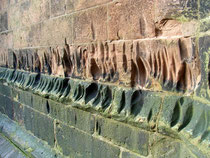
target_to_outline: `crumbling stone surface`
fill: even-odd
[[[95,111],[106,117],[110,117],[114,119],[129,123],[152,132],[157,132],[186,141],[190,137],[189,143],[196,145],[199,144],[197,147],[204,153],[208,153],[208,147],[209,141],[208,137],[209,117],[209,107],[208,102],[204,102],[191,97],[176,95],[169,95],[167,96],[163,93],[119,87],[112,85],[97,84],[92,82],[83,81],[76,79],[69,79],[57,77],[52,77],[45,75],[41,75],[37,73],[31,74],[28,73],[10,69],[1,68],[1,72],[0,76],[1,80],[5,81],[11,85],[18,87],[24,90],[30,91],[41,96],[39,99],[27,92],[18,94],[19,101],[25,105],[29,105],[33,108],[67,123],[69,123],[77,128],[81,129],[88,133],[98,132],[97,134],[111,140],[116,143],[131,149],[133,151],[146,156],[148,155],[148,137],[147,133],[136,134],[137,129],[133,130],[123,126],[120,126],[118,122],[105,121],[104,119],[99,117],[96,119],[90,116],[81,113],[76,115],[75,111],[69,110],[65,108],[65,105],[70,105],[84,110]],[[30,130],[36,135],[45,140],[51,145],[53,139],[52,120],[46,116],[34,113],[30,114],[31,109],[25,108],[25,110],[29,110],[25,116],[24,120],[26,128]],[[36,128],[37,124],[36,123],[44,116],[50,132],[45,130],[41,131]],[[7,114],[13,120],[13,113],[5,108],[2,107],[2,112]],[[43,100],[42,97],[49,98],[53,100],[61,102],[63,104],[59,104],[55,102]],[[80,126],[86,120],[86,126]],[[128,139],[127,135],[132,135],[132,138]],[[13,95],[7,90],[8,96]],[[95,120],[96,124],[95,130],[93,129]],[[192,150],[199,155],[202,153]],[[4,106],[8,101],[3,99],[5,101]],[[123,138],[125,142],[120,142]],[[42,105],[45,109],[39,107]],[[14,106],[11,102],[9,105]],[[31,103],[35,98],[35,102]],[[28,121],[36,121],[29,123]],[[135,140],[141,140],[139,142]]]
[[[23,126],[35,135],[66,156],[87,157],[121,157],[184,157],[208,157],[209,140],[210,68],[209,4],[210,0],[76,0],[0,0],[0,94],[0,111]],[[154,133],[160,134],[158,137]],[[84,139],[87,143],[82,143]]]
[[[156,86],[160,86],[164,89],[170,90],[187,91],[191,92],[196,89],[201,79],[201,74],[200,61],[195,59],[199,58],[198,53],[195,47],[194,39],[188,38],[179,38],[181,39],[161,40],[152,40],[128,42],[99,42],[96,44],[90,44],[82,46],[72,46],[66,43],[64,48],[51,48],[43,54],[39,54],[37,50],[26,49],[10,52],[11,59],[9,64],[11,68],[16,68],[28,71],[35,72],[36,71],[56,76],[77,78],[102,82],[109,82],[118,84],[122,84],[126,86],[151,89],[161,90]]]

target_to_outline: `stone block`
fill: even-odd
[[[28,29],[26,33],[27,33],[27,39],[26,37],[27,47],[35,47],[40,46],[41,42],[41,36],[42,38],[41,31],[41,23],[36,24],[32,25],[28,28]]]
[[[48,114],[49,112],[49,107],[47,99],[44,98],[40,96],[33,94],[32,95],[31,102],[32,103],[27,106],[31,106],[35,109],[41,112]]]
[[[107,7],[103,6],[101,7],[99,7],[85,11],[79,12],[75,14],[74,15],[73,25],[74,39],[74,43],[84,43],[101,40],[106,40],[107,38]]]
[[[5,114],[5,96],[4,96],[0,94],[0,112],[4,114]]]
[[[49,145],[53,147],[54,145],[54,121],[49,116],[41,114],[42,113],[37,112],[32,109],[25,106],[24,107],[24,125],[26,129],[31,131],[34,135],[43,140],[47,142],[48,142]]]
[[[92,145],[91,146],[92,139],[90,135],[86,134],[75,129],[58,122],[56,124],[56,139],[58,147],[61,149],[64,155],[72,157],[82,157],[83,154],[83,157],[91,157],[91,153]]]
[[[69,120],[68,121],[66,116],[67,114],[67,110],[65,106],[65,105],[59,103],[51,100],[49,100],[45,103],[47,103],[46,106],[48,103],[48,108],[47,108],[49,113],[52,118],[59,120],[62,122],[63,122],[67,123]]]
[[[50,17],[49,1],[47,0],[28,0],[24,1],[21,1],[21,2],[11,6],[9,9],[8,15],[9,27],[11,29],[12,29],[25,26],[29,26],[31,25],[47,19]]]
[[[60,1],[56,0],[51,0],[51,17],[57,16],[61,15],[65,13],[65,0],[58,0]]]
[[[28,27],[22,27],[24,28],[19,28],[14,30],[13,33],[14,49],[20,49],[26,47],[30,46],[29,45],[27,41],[28,37],[29,38],[28,34],[29,36],[29,32],[30,28]]]
[[[0,12],[4,10],[6,10],[9,5],[9,1],[7,0],[1,0],[0,3],[1,3],[0,8]]]
[[[200,37],[199,40],[199,52],[201,64],[201,82],[200,86],[196,89],[196,95],[205,98],[210,99],[210,41],[210,36],[206,35],[207,36]]]
[[[88,133],[93,134],[95,126],[95,117],[89,112],[87,112],[79,109],[69,108],[71,107],[67,108],[66,107],[67,122],[68,124],[77,128]]]
[[[24,91],[20,90],[18,93],[18,98],[19,102],[25,105],[33,107],[33,103],[32,100],[33,102],[32,98],[32,94],[26,91]]]
[[[154,0],[118,0],[108,5],[108,40],[127,39],[136,39],[154,37],[155,35],[154,8]]]
[[[156,15],[155,13],[156,21],[162,21],[160,20],[165,19],[176,18],[182,20],[182,21],[185,20],[190,19],[188,20],[197,19],[198,17],[198,2],[193,0],[186,1],[182,0],[173,0],[175,1],[167,0],[158,0],[157,2],[156,0],[156,5],[155,9]]]
[[[72,0],[66,0],[65,4],[66,6],[66,13],[70,13],[74,11],[75,10],[74,7],[74,3],[78,1]]]
[[[119,148],[116,147],[103,141],[93,137],[90,135],[86,133],[82,132],[58,122],[56,125],[56,139],[58,146],[63,152],[64,155],[72,157],[85,157],[83,158],[90,157],[96,157],[113,158],[118,157],[120,152]]]
[[[95,120],[94,116],[90,113],[82,110],[70,107],[66,107],[66,105],[50,100],[48,100],[49,108],[49,112],[51,117],[61,121],[70,126],[72,126],[81,130],[88,133],[93,134],[94,132],[95,124]]]
[[[0,15],[0,32],[2,32],[8,30],[8,14],[9,13],[5,12],[1,14]]]
[[[43,46],[48,46],[48,45],[52,46],[57,46],[62,45],[62,47],[65,43],[65,39],[67,40],[70,45],[72,41],[72,16],[70,15],[66,15],[68,16],[65,16],[48,20],[42,23],[41,24],[41,41],[40,45]]]
[[[82,0],[78,1],[72,0],[66,0],[66,9],[67,13],[69,13],[73,11],[73,10],[76,11],[85,9],[93,7],[100,5],[107,4],[107,3],[113,1],[111,0]]]
[[[8,86],[1,84],[0,85],[0,94],[4,95],[5,96],[10,97],[11,95],[11,88]]]
[[[132,153],[128,151],[123,151],[122,154],[122,158],[144,158],[142,156]]]
[[[164,158],[180,158],[185,157],[190,158],[197,157],[188,149],[184,145],[179,142],[177,142],[173,140],[164,139],[162,140],[161,140],[155,144],[154,145],[151,151],[151,153],[153,157]]]
[[[23,113],[23,107],[24,109],[23,105],[18,102],[14,101],[13,100],[14,112],[14,119],[13,117],[14,121],[18,122],[19,125],[23,125],[24,116]]]
[[[96,122],[96,130],[99,135],[121,146],[125,147],[130,150],[145,156],[149,155],[148,154],[149,134],[148,132],[142,131],[137,128],[134,128],[128,125],[121,123],[115,121],[110,119],[105,119],[101,117],[97,117]]]
[[[110,144],[99,139],[94,137],[93,139],[92,146],[93,150],[92,148],[92,157],[98,157],[111,158],[115,158],[119,157],[120,153],[120,152],[119,148],[115,146],[112,144]]]

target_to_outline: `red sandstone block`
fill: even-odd
[[[69,13],[73,11],[83,10],[84,9],[100,5],[105,4],[114,0],[66,0],[66,9],[67,13]]]
[[[118,0],[108,5],[108,36],[109,40],[126,39],[138,39],[143,38],[154,37],[155,35],[155,25],[154,19],[155,13],[154,4],[154,0]]]
[[[20,28],[13,30],[13,36],[14,44],[14,48],[17,49],[27,47],[29,46],[27,40],[29,32],[29,29],[31,28],[27,27],[23,27],[25,28]]]
[[[189,1],[181,0],[156,0],[156,8],[155,6],[156,13],[155,15],[156,21],[159,21],[163,19],[169,19],[177,17],[182,17],[182,19],[197,19],[198,17],[198,2],[194,0],[187,0]]]
[[[14,30],[14,47],[17,49],[27,47],[52,46],[56,46],[60,45],[64,46],[66,38],[69,43],[71,43],[72,33],[72,20],[71,16],[66,16],[64,17],[63,17],[47,20],[41,23],[35,24],[28,27],[24,27],[20,28]]]
[[[55,46],[60,45],[64,45],[65,43],[65,38],[70,44],[72,41],[72,16],[65,16],[61,17],[52,19],[46,21],[41,24],[41,41],[40,45],[42,46],[55,45]]]
[[[39,24],[32,25],[30,26],[28,31],[27,40],[26,38],[28,45],[28,47],[33,47],[40,46],[41,38],[42,37],[41,32],[41,23],[37,23]]]
[[[73,25],[74,31],[74,42],[77,43],[83,43],[101,40],[106,40],[107,38],[107,7],[103,6],[104,7],[99,7],[89,10],[77,13],[74,16]]]
[[[51,0],[51,17],[57,16],[61,15],[65,13],[65,0]]]
[[[9,27],[11,29],[24,26],[28,26],[32,24],[37,23],[43,20],[48,19],[50,15],[49,2],[46,0],[26,0],[11,6],[9,9],[8,15]]]
[[[3,9],[4,11],[8,6],[8,0],[0,0],[0,13]]]
[[[198,30],[199,26],[199,23],[195,21],[196,20],[190,21],[182,22],[178,20],[174,20],[164,19],[163,20],[156,22],[156,36],[163,36],[167,37],[178,36],[191,36],[195,35]]]
[[[75,0],[66,0],[65,4],[66,8],[66,13],[70,13],[74,11],[74,4]]]
[[[20,4],[17,4],[15,5],[10,6],[9,10],[8,8],[8,25],[9,29],[13,29],[13,28],[21,26],[21,21],[20,19],[21,15],[20,17],[20,12],[19,8]]]

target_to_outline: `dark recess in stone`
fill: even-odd
[[[121,109],[124,109],[125,105],[125,92],[122,92],[121,101],[120,102],[120,106],[118,110],[118,114],[119,113],[123,110]]]
[[[172,116],[171,123],[171,127],[175,126],[178,122],[179,121],[180,113],[180,103],[178,100],[177,102],[174,109]]]
[[[48,101],[46,101],[46,106],[47,112],[49,115],[50,111],[50,107]]]
[[[142,99],[142,92],[139,90],[138,90],[134,92],[131,99],[131,114],[133,114],[135,116],[140,112],[143,104]]]
[[[178,131],[180,131],[188,125],[192,118],[193,114],[193,107],[191,103],[189,106],[190,107],[188,107],[186,112],[184,118],[182,125],[178,128]]]
[[[98,91],[98,87],[96,83],[92,83],[86,88],[86,92],[85,95],[86,93],[85,100],[86,105],[88,102],[96,97]]]

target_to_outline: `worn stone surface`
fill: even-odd
[[[8,30],[8,14],[9,13],[5,12],[1,14],[0,17],[0,32],[2,32]]]
[[[47,158],[45,157],[54,158],[60,158],[64,157],[60,154],[55,152],[56,151],[49,146],[42,140],[41,140],[29,133],[7,117],[1,114],[0,115],[0,125],[1,129],[0,130],[0,134],[6,137],[7,141],[8,141],[16,147],[18,148],[16,149],[22,152],[20,153],[23,153],[25,157],[32,157]],[[10,157],[12,158],[17,156],[17,157],[21,156],[16,151],[14,155],[13,153]],[[1,145],[0,148],[2,147]]]
[[[142,0],[118,0],[109,5],[108,6],[108,37],[110,40],[125,39],[135,39],[153,37],[155,36],[154,15],[155,13],[154,6],[154,0],[148,0],[150,1]]]
[[[116,147],[96,138],[79,131],[71,127],[63,125],[63,124],[58,122],[57,124],[56,122],[56,137],[57,143],[58,141],[57,147],[63,151],[64,155],[74,156],[79,157],[106,157],[108,158],[113,157],[118,157],[120,152],[119,148]],[[72,141],[67,141],[70,140]]]
[[[20,59],[25,58],[24,61],[28,58],[32,61],[33,59],[38,58],[37,68],[41,71],[45,68],[44,72],[48,74],[52,74],[56,76],[69,77],[93,80],[104,82],[112,82],[117,84],[121,84],[125,86],[155,90],[161,90],[180,91],[190,93],[194,91],[199,85],[201,78],[201,69],[198,51],[197,50],[197,44],[195,40],[191,38],[179,38],[179,39],[135,41],[133,42],[99,42],[95,44],[90,44],[81,46],[79,45],[70,45],[66,43],[64,48],[51,48],[41,53],[37,53],[30,50],[24,50],[14,51],[15,58],[17,58],[12,65],[19,65]],[[37,65],[25,62],[20,69],[34,71],[33,67]],[[27,55],[31,52],[31,56]],[[27,53],[24,51],[30,51]],[[198,60],[193,60],[195,58]]]
[[[49,97],[50,99],[45,99],[36,95],[28,95],[30,93],[21,91],[17,93],[19,97],[17,97],[19,101],[29,104],[38,111],[33,110],[26,105],[25,110],[24,122],[27,129],[31,130],[35,135],[51,143],[53,139],[52,129],[55,124],[52,118],[59,120],[59,122],[67,124],[69,126],[89,135],[95,135],[98,137],[102,137],[111,143],[121,146],[133,152],[145,156],[149,154],[150,138],[150,134],[128,125],[122,124],[116,121],[102,118],[104,117],[90,115],[83,111],[69,107],[69,105],[86,110],[94,112],[95,111],[107,117],[107,116],[117,120],[128,122],[132,125],[145,129],[152,132],[156,131],[165,135],[172,137],[179,138],[185,142],[190,136],[191,138],[187,144],[199,145],[198,147],[192,148],[193,153],[200,155],[208,153],[208,124],[209,110],[208,101],[201,102],[200,100],[194,100],[190,97],[175,95],[166,96],[162,93],[118,88],[114,86],[100,85],[94,84],[90,82],[82,82],[79,80],[67,80],[60,78],[53,78],[45,75],[38,78],[38,80],[33,80],[39,76],[35,74],[27,77],[28,73],[24,73],[19,71],[14,71],[7,69],[1,69],[1,79],[5,80],[15,86],[27,90],[29,90],[44,97]],[[44,124],[37,130],[39,120],[42,120],[49,125],[49,133],[47,138],[46,133],[42,131]],[[34,106],[34,102],[30,102],[32,96],[36,96],[38,105]],[[15,115],[12,113],[11,115],[3,110],[5,113],[13,119]],[[9,92],[11,96],[16,96],[14,91]],[[16,74],[20,79],[15,81]],[[54,101],[59,101],[65,103],[65,104],[58,103]],[[52,81],[55,81],[53,86],[51,85]],[[51,117],[45,116],[47,113]],[[45,112],[42,114],[37,111]],[[4,106],[6,101],[4,98]],[[43,110],[40,105],[46,110]],[[201,153],[197,148],[202,151]]]
[[[51,16],[58,16],[62,14],[64,14],[65,10],[65,0],[58,0],[60,1],[55,0],[51,0]]]
[[[96,126],[96,130],[98,133],[100,135],[122,146],[124,146],[129,149],[142,155],[147,156],[148,154],[149,136],[149,134],[143,131],[138,130],[138,129],[127,126],[118,122],[117,122],[110,120],[106,120],[102,118],[97,118]]]
[[[24,107],[24,125],[27,130],[31,131],[34,135],[43,140],[48,142],[49,145],[53,147],[54,145],[54,124],[52,119],[47,116],[33,110],[33,109],[26,107]]]
[[[143,158],[141,156],[128,152],[122,152],[122,158]]]
[[[8,24],[10,29],[13,29],[25,26],[29,26],[36,23],[40,22],[49,18],[50,16],[50,10],[49,1],[47,0],[28,0],[24,1],[21,1],[18,3],[14,5],[11,5],[8,10]]]
[[[129,157],[133,158],[140,157],[208,157],[209,153],[209,103],[210,89],[209,24],[209,0],[87,0],[0,0],[0,111],[39,138],[45,141],[58,152],[71,157],[111,157]],[[44,157],[39,148],[34,157]],[[4,126],[1,130],[14,128]]]
[[[74,16],[73,23],[73,31],[74,43],[85,43],[93,41],[107,40],[107,31],[106,26],[107,20],[107,7],[105,6],[101,6],[103,7],[94,8],[84,12],[80,12],[75,14]]]

